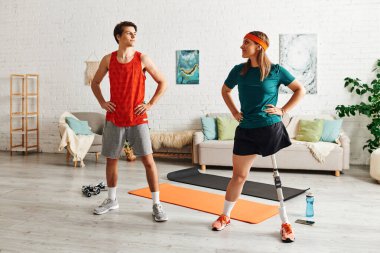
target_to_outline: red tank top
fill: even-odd
[[[144,102],[145,90],[145,80],[146,78],[142,70],[141,61],[141,53],[136,51],[132,60],[127,63],[120,63],[117,59],[117,53],[115,50],[111,55],[109,66],[110,92],[110,101],[116,104],[116,110],[113,112],[107,112],[106,116],[106,120],[111,122],[118,127],[126,127],[140,125],[148,122],[146,113],[137,116],[134,112],[136,106]]]

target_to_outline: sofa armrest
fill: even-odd
[[[346,134],[342,132],[340,135],[339,140],[342,146],[343,150],[343,169],[349,169],[350,159],[350,139]]]
[[[193,146],[192,144],[193,162],[194,164],[198,164],[199,162],[199,155],[198,153],[199,147],[198,147],[200,143],[202,143],[204,140],[204,135],[202,131],[195,131],[193,135]]]

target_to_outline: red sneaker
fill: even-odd
[[[280,230],[282,241],[287,243],[294,242],[295,238],[293,230],[290,224],[288,223],[283,223],[281,227],[281,232]]]
[[[212,224],[212,230],[216,231],[220,231],[224,229],[224,228],[230,224],[230,218],[227,216],[223,214],[221,215],[220,215],[218,219]]]

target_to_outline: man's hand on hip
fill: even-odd
[[[107,111],[110,112],[114,112],[116,107],[116,105],[110,101],[106,102],[105,102],[101,104],[101,107]]]
[[[135,114],[140,115],[148,111],[152,106],[152,105],[148,103],[146,104],[141,104],[137,106],[136,105],[135,111],[134,109]]]

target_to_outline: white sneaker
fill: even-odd
[[[119,207],[119,205],[117,199],[113,200],[112,200],[108,198],[104,200],[102,204],[94,209],[93,213],[99,215],[106,213],[111,210],[118,209]]]
[[[153,212],[152,214],[155,220],[155,221],[160,222],[167,221],[168,219],[168,218],[161,204],[154,204],[153,207]]]

